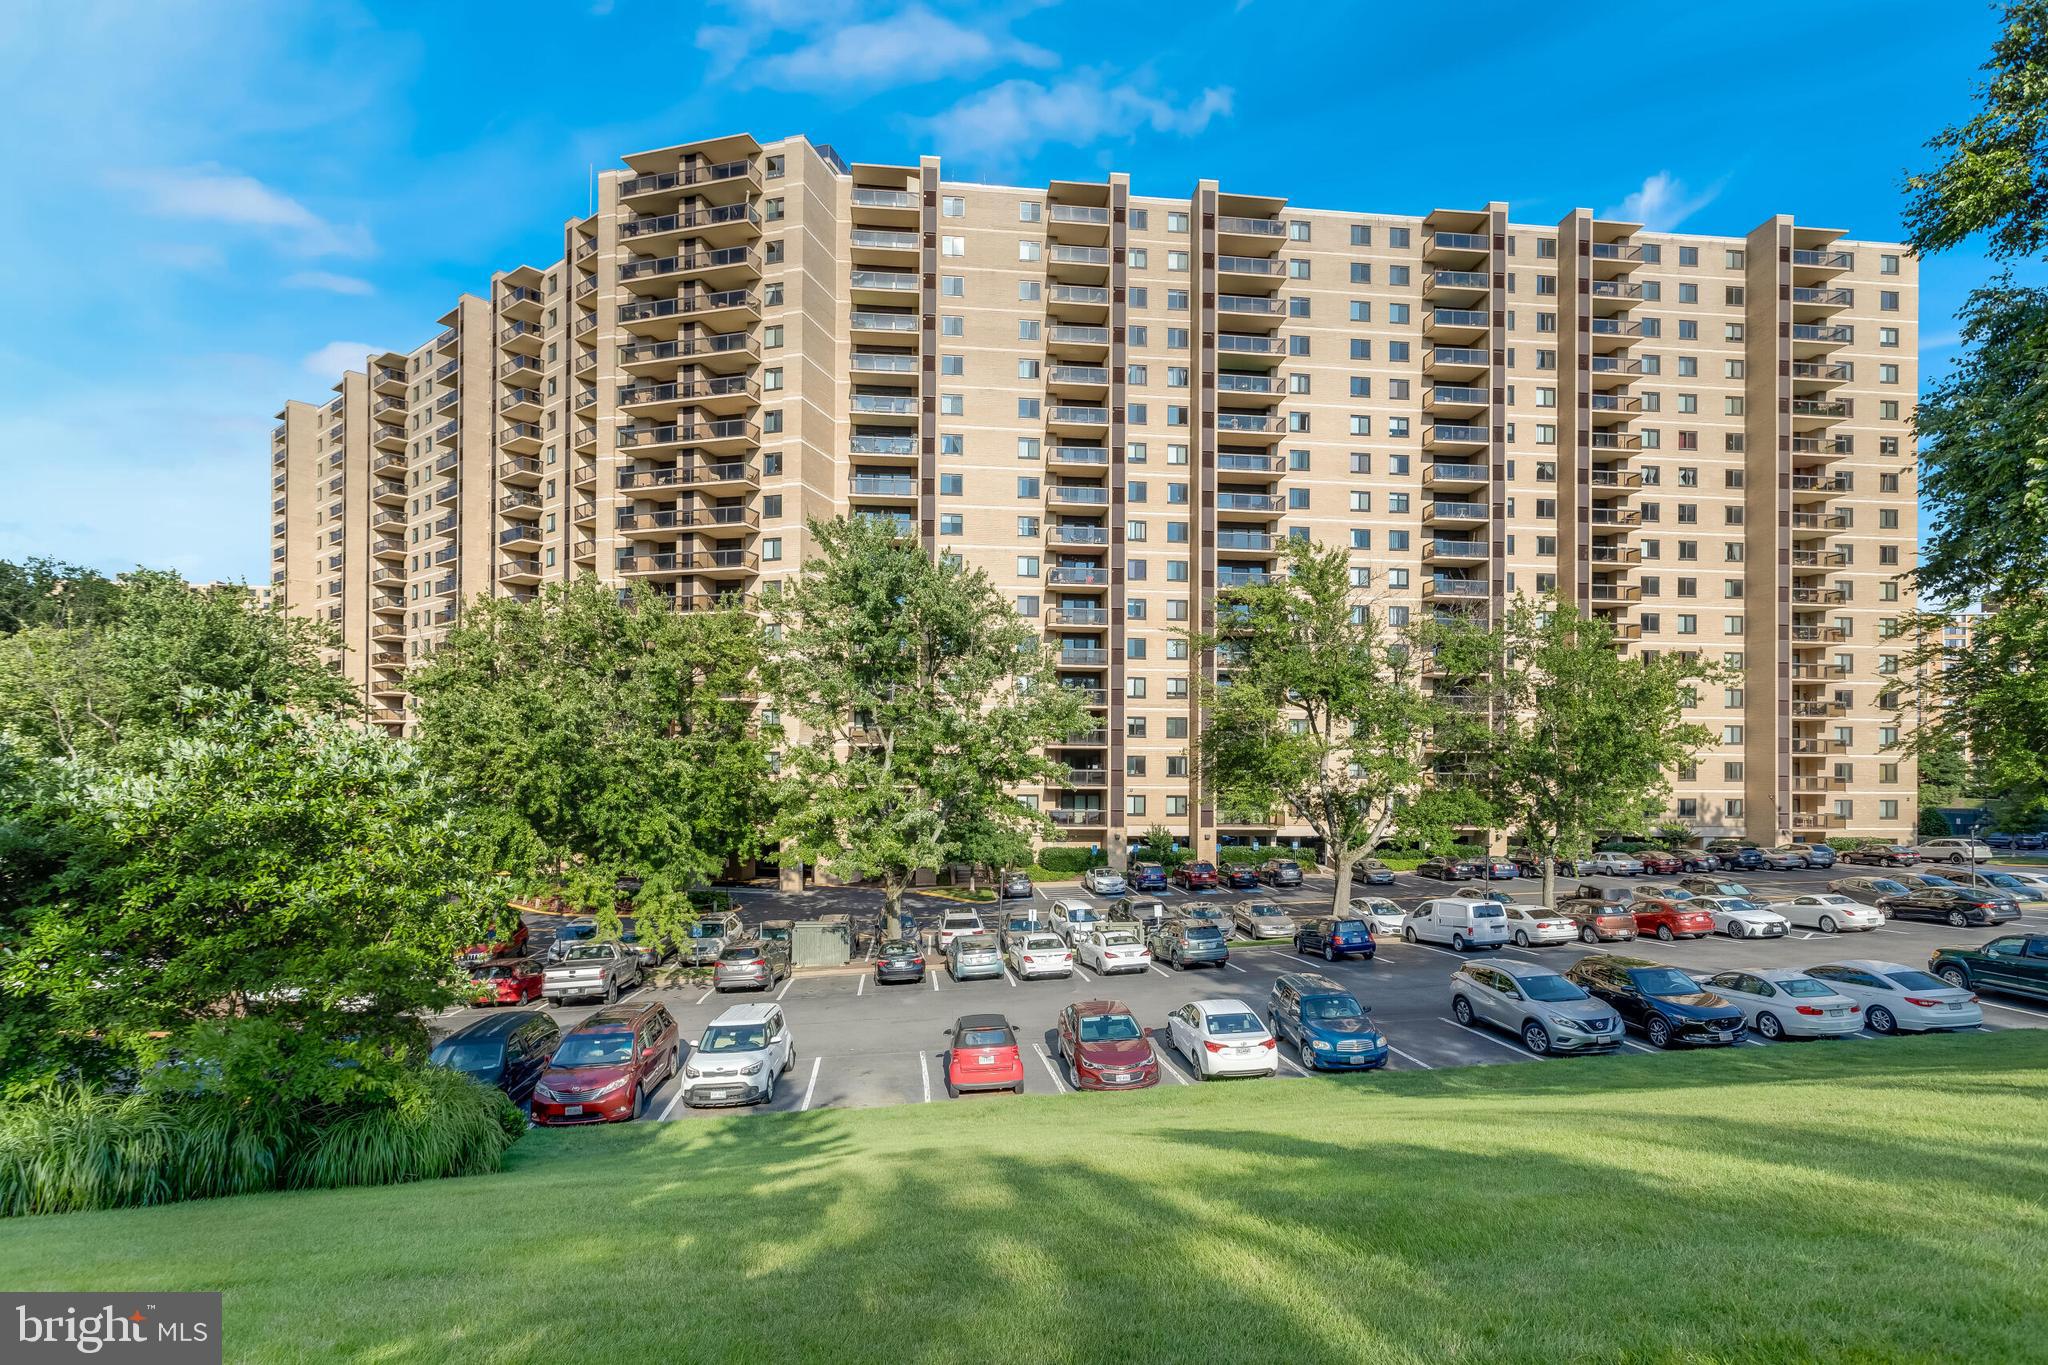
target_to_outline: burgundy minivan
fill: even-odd
[[[627,1120],[643,1114],[653,1092],[670,1077],[678,1074],[682,1044],[678,1024],[666,1008],[657,1004],[612,1005],[593,1013],[564,1036],[532,1094],[531,1117],[539,1125],[567,1125]]]

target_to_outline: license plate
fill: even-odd
[[[564,1108],[564,1116],[580,1116],[584,1111],[583,1105],[567,1105]]]
[[[1730,1032],[1725,1030],[1712,1030],[1709,1035],[1712,1040],[1719,1041],[1726,1040],[1732,1036]]]
[[[984,1053],[977,1058],[977,1064],[983,1066],[989,1066],[993,1064],[994,1058],[992,1054]]]
[[[1826,1010],[1826,1014],[1831,1017],[1842,1016],[1845,1012],[1843,1008],[1830,1008]]]
[[[1965,1005],[1961,1002],[1949,1002],[1948,1009],[1959,1011],[1964,1009]]]
[[[1133,1078],[1131,1073],[1125,1072],[1120,1072],[1116,1073],[1110,1073],[1105,1076],[1106,1080],[1112,1083],[1125,1083],[1129,1081]]]

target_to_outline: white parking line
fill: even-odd
[[[680,1077],[674,1078],[675,1090],[669,1101],[665,1105],[657,1117],[657,1121],[666,1121],[681,1101],[683,1090]]]
[[[1224,965],[1228,968],[1239,972],[1242,974],[1249,974],[1248,970],[1233,962],[1226,962]]]
[[[1310,1075],[1308,1071],[1283,1055],[1277,1057],[1279,1065],[1299,1076],[1306,1077]]]
[[[1003,968],[1003,976],[1007,983],[1014,989],[1017,985],[1017,981],[1005,964]]]
[[[1094,984],[1094,978],[1088,975],[1089,974],[1077,965],[1073,969],[1074,974],[1080,976],[1083,981]]]
[[[1154,963],[1148,963],[1149,970],[1169,978],[1172,974],[1168,972]]]
[[[711,989],[707,989],[700,995],[695,1003],[701,1005],[713,995],[715,987]]]
[[[1162,1045],[1155,1045],[1155,1054],[1161,1063],[1177,1082],[1184,1085],[1189,1083],[1188,1077],[1182,1073],[1179,1065],[1169,1060],[1168,1055],[1168,1049]]]
[[[1623,1038],[1621,1046],[1637,1052],[1654,1054],[1658,1049]]]
[[[938,982],[938,972],[934,970],[928,974],[928,978],[931,982],[932,988],[935,993],[939,992],[940,988]]]
[[[1393,1048],[1390,1043],[1389,1051],[1414,1065],[1424,1069],[1434,1069],[1432,1065],[1397,1048]]]
[[[932,1098],[931,1083],[929,1072],[929,1059],[927,1055],[919,1052],[918,1057],[920,1069],[923,1095],[923,1102],[930,1103]]]
[[[867,978],[864,972],[858,979],[856,993],[857,997],[861,996],[864,992],[865,981]]]
[[[1041,1043],[1034,1043],[1033,1048],[1053,1080],[1059,1092],[1063,1094],[1068,1092],[1068,1087]]]
[[[1535,1058],[1537,1055],[1518,1043],[1512,1042],[1506,1038],[1497,1036],[1477,1025],[1471,1026],[1460,1025],[1454,1018],[1440,1015],[1440,1021],[1451,1025],[1467,1035],[1477,1037],[1527,1057]]]
[[[779,1002],[785,997],[794,984],[794,978],[792,975],[786,982],[782,989],[775,998]]]
[[[1982,1007],[2022,1014],[2037,1018],[2048,1019],[2048,1013],[2019,1007],[1979,1000]]]
[[[804,1095],[797,1112],[805,1112],[810,1108],[813,1097],[822,1059],[814,1057],[810,1076],[805,1089]]]

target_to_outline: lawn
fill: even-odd
[[[281,1195],[0,1224],[0,1287],[225,1289],[230,1360],[559,1361],[1678,1361],[2042,1360],[2048,1348],[2048,1032],[1960,1037],[1798,1045],[1308,1081],[1165,1087],[1143,1095],[1018,1098],[530,1134],[502,1175],[386,1189]]]

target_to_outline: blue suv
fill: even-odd
[[[1368,1010],[1338,982],[1321,974],[1289,973],[1281,975],[1274,984],[1267,1011],[1274,1035],[1294,1042],[1302,1062],[1312,1069],[1335,1070],[1374,1069],[1386,1065],[1389,1051],[1385,1036],[1370,1022]]]
[[[1132,865],[1127,876],[1127,882],[1130,890],[1136,892],[1166,892],[1169,888],[1168,876],[1164,867],[1158,863],[1140,862]]]
[[[1301,922],[1294,936],[1294,951],[1301,955],[1319,955],[1329,962],[1354,955],[1368,961],[1374,957],[1376,946],[1369,923],[1362,918],[1325,916]]]

